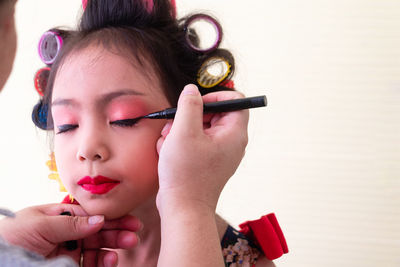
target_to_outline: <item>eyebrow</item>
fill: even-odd
[[[77,106],[77,102],[73,99],[67,99],[57,98],[59,99],[55,99],[51,104],[51,106]]]
[[[145,95],[141,92],[136,91],[132,89],[124,89],[120,90],[108,93],[101,96],[98,101],[100,105],[101,104],[106,104],[110,102],[114,99],[123,96],[141,96]]]
[[[132,89],[123,89],[119,90],[102,95],[97,100],[97,105],[101,106],[107,104],[113,100],[114,99],[123,96],[133,96],[131,95],[139,96],[143,96],[144,94],[140,92],[136,91]],[[66,98],[67,99],[60,98],[56,99],[52,102],[52,106],[57,106],[61,105],[66,106],[79,106],[78,102],[74,99]]]

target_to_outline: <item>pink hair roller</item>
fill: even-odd
[[[42,36],[39,42],[38,47],[38,52],[41,59],[45,64],[50,65],[54,62],[58,54],[61,49],[63,44],[63,40],[61,36],[56,32],[52,31],[46,31]]]

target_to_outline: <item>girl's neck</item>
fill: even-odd
[[[130,250],[118,250],[119,262],[119,266],[157,266],[158,254],[159,256],[161,241],[161,234],[160,219],[155,199],[154,197],[130,213],[131,215],[135,216],[141,220],[144,226],[142,230],[136,233],[140,240],[138,246]]]
[[[138,246],[130,250],[117,250],[119,258],[119,262],[118,266],[157,266],[161,243],[161,221],[157,207],[155,197],[130,213],[131,215],[135,216],[141,220],[144,226],[142,230],[137,233],[140,240]],[[219,234],[220,240],[222,239],[228,225],[220,216],[216,215],[216,223]]]

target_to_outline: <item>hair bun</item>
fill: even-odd
[[[115,0],[111,1],[107,0],[88,0],[80,23],[80,30],[90,32],[109,27],[140,27],[156,25],[174,19],[175,11],[174,1],[170,2],[170,0]]]

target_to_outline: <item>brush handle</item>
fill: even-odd
[[[223,101],[205,103],[203,107],[203,113],[217,113],[234,111],[252,108],[262,107],[267,105],[267,99],[265,95],[261,96],[251,97],[245,98],[235,99]],[[177,109],[175,108],[169,108],[164,110],[146,115],[145,118],[156,119],[174,119]]]

